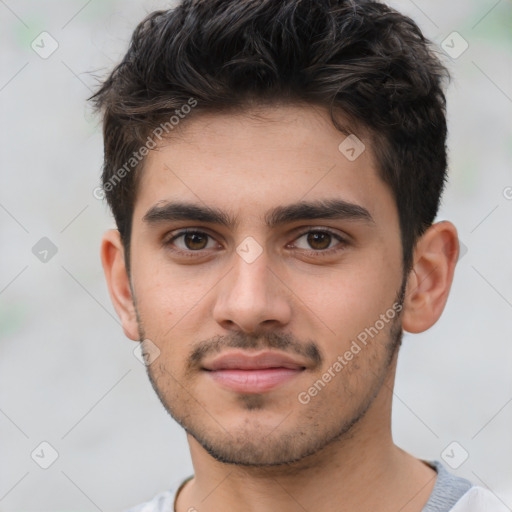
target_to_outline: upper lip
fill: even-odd
[[[268,351],[252,354],[247,352],[237,351],[231,351],[222,354],[206,362],[203,366],[204,369],[214,371],[214,370],[233,369],[254,370],[272,368],[287,368],[300,370],[305,369],[306,365],[302,362],[297,360],[286,354],[276,352]]]

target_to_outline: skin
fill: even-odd
[[[160,354],[147,368],[152,383],[165,408],[186,430],[194,468],[194,478],[184,486],[177,499],[176,512],[299,510],[419,512],[428,500],[436,479],[435,471],[394,444],[391,433],[392,396],[401,331],[424,332],[440,318],[448,296],[459,251],[456,227],[446,221],[431,225],[415,246],[413,269],[404,277],[397,208],[390,189],[379,177],[370,142],[361,136],[367,150],[351,162],[337,148],[346,136],[335,129],[326,110],[308,105],[281,105],[243,113],[204,114],[184,121],[178,136],[147,157],[134,208],[130,276],[126,273],[123,248],[117,229],[108,231],[103,237],[101,255],[109,291],[127,337],[134,340],[150,339]],[[266,348],[301,358],[307,369],[277,388],[261,393],[238,393],[220,387],[200,365],[230,347],[256,352]],[[359,205],[371,213],[372,223],[359,219],[302,219],[269,228],[263,218],[269,210],[301,201],[327,200],[335,198]],[[398,303],[402,282],[406,288],[402,309],[306,404],[298,400],[298,394],[308,390],[351,345],[358,335]],[[233,227],[193,220],[147,222],[144,217],[152,207],[177,200],[217,208],[239,220]],[[249,235],[256,240],[263,252],[250,264],[235,251]],[[194,228],[207,236],[169,240],[182,228]],[[346,244],[324,233],[316,243],[307,232],[327,230],[346,239]],[[187,257],[171,249],[186,251]]]

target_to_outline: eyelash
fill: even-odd
[[[329,234],[340,243],[328,249],[318,250],[302,250],[308,254],[316,257],[328,255],[341,251],[348,245],[348,241],[337,233],[326,228],[311,228],[298,234],[294,241],[298,240],[304,236],[313,233]],[[171,247],[173,242],[179,238],[189,234],[195,234],[204,235],[211,239],[214,239],[211,235],[203,231],[192,229],[184,229],[174,233],[170,239],[164,241],[163,244],[165,246],[175,254],[179,256],[192,257],[197,257],[204,253],[205,249],[193,250],[189,250],[175,249]]]

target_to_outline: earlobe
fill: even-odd
[[[414,253],[414,264],[408,278],[402,320],[403,329],[412,333],[418,333],[426,330],[436,323],[443,311],[449,294],[459,253],[459,245],[457,231],[454,225],[447,221],[442,221],[429,227],[418,241]]]
[[[136,313],[128,274],[126,269],[124,257],[124,250],[119,231],[113,229],[104,233],[101,245],[101,260],[110,296],[114,307],[121,321],[125,335],[130,339],[135,341],[139,340],[138,327]]]

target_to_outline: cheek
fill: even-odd
[[[168,264],[156,265],[153,258],[151,265],[144,265],[141,257],[137,268],[133,268],[133,277],[138,310],[146,337],[152,340],[159,348],[167,364],[171,367],[182,364],[190,349],[189,342],[198,338],[202,326],[207,320],[207,313],[204,309],[209,307],[212,295],[207,294],[209,290],[213,290],[219,278],[215,272],[201,273],[197,267],[191,266],[178,268],[172,267]]]
[[[319,275],[305,279],[301,277],[301,285],[293,289],[300,290],[301,297],[307,306],[334,331],[340,334],[340,325],[345,328],[351,325],[359,325],[370,320],[375,320],[391,306],[401,283],[400,273],[388,268],[379,268],[375,265],[363,264],[359,266],[344,267],[331,271],[327,274]]]
[[[191,312],[194,307],[200,303],[206,292],[215,285],[215,276],[213,272],[207,273],[202,271],[196,265],[182,266],[172,265],[163,258],[140,258],[137,266],[133,268],[133,280],[140,310],[150,316],[151,323],[162,319],[165,323],[169,323],[169,317],[173,317],[175,323],[183,316]]]
[[[325,366],[330,366],[338,356],[346,353],[357,339],[370,342],[382,341],[379,345],[385,346],[392,320],[397,314],[393,306],[401,281],[401,270],[394,261],[394,269],[381,258],[368,257],[360,259],[357,263],[333,269],[328,272],[300,278],[301,283],[300,290],[300,297],[307,308],[298,301],[295,317],[300,318],[299,323],[309,332],[312,324],[316,325],[317,329],[314,335],[321,344],[326,356]],[[348,357],[356,359],[361,365],[373,351],[368,352],[365,345],[359,344],[365,349],[363,356],[348,354]]]

